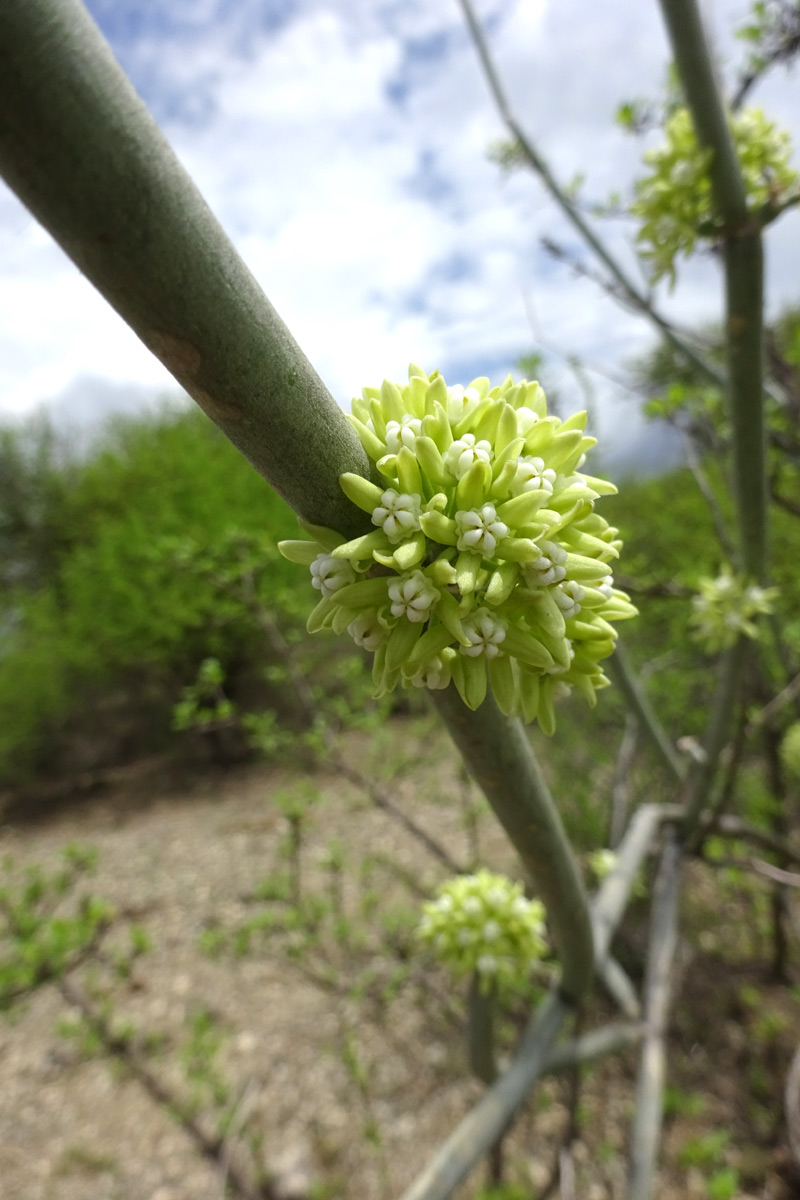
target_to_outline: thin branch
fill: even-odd
[[[685,766],[657,717],[639,681],[633,671],[622,644],[618,642],[614,653],[608,661],[608,670],[614,681],[620,688],[628,705],[637,717],[645,734],[674,779],[679,782],[685,778]]]
[[[542,1074],[559,1031],[572,1008],[554,987],[529,1022],[517,1052],[509,1066],[439,1148],[434,1157],[403,1195],[402,1200],[446,1200],[510,1126],[517,1112]],[[607,956],[612,936],[623,914],[631,889],[663,818],[674,814],[655,805],[647,805],[638,810],[620,847],[615,867],[604,880],[590,907],[597,961],[602,961]]]
[[[784,840],[754,826],[739,817],[728,814],[724,814],[716,818],[711,827],[716,834],[733,839],[747,841],[779,856],[785,860],[800,866],[800,851],[795,850]]]
[[[541,1074],[551,1048],[571,1007],[556,991],[552,991],[529,1024],[519,1049],[510,1067],[487,1091],[450,1136],[441,1145],[430,1162],[403,1195],[401,1200],[447,1200],[485,1154],[510,1126],[517,1112]]]
[[[706,502],[720,545],[728,560],[736,563],[737,553],[733,539],[728,530],[726,522],[712,488],[703,470],[694,439],[686,430],[680,429],[688,466],[700,492]]]
[[[453,874],[462,874],[466,872],[465,866],[459,863],[440,842],[428,833],[396,803],[392,795],[374,779],[364,774],[341,750],[334,731],[321,711],[306,677],[298,668],[288,644],[276,622],[258,601],[253,587],[251,609],[275,652],[286,668],[296,696],[305,714],[310,726],[319,730],[323,740],[329,763],[344,778],[365,792],[375,806],[384,812],[399,824]]]
[[[83,1020],[100,1039],[107,1053],[121,1062],[125,1068],[144,1088],[161,1109],[174,1115],[205,1157],[224,1171],[228,1183],[243,1200],[278,1200],[277,1195],[269,1183],[262,1186],[252,1183],[232,1155],[226,1138],[208,1133],[198,1121],[135,1052],[127,1040],[116,1036],[102,1014],[83,991],[68,979],[61,979],[58,984],[59,990],[66,1001],[80,1012]]]
[[[545,161],[524,133],[513,114],[489,52],[485,37],[475,14],[471,0],[459,0],[487,82],[501,117],[529,165],[540,178],[558,207],[601,261],[619,286],[621,294],[635,310],[648,317],[675,348],[707,378],[724,387],[724,375],[718,368],[695,351],[656,310],[649,298],[637,288],[585,220],[578,208],[555,179]]]
[[[559,1044],[551,1053],[546,1060],[542,1071],[543,1075],[559,1074],[572,1068],[577,1064],[583,1066],[622,1052],[640,1043],[647,1027],[641,1022],[609,1025],[576,1038],[571,1039]]]
[[[635,758],[638,744],[639,722],[635,714],[629,710],[626,713],[624,733],[615,762],[611,793],[611,814],[608,844],[612,851],[618,845],[628,820],[630,804],[630,775]]]
[[[648,963],[645,990],[645,1012],[646,1030],[642,1050],[635,1102],[635,1115],[632,1133],[631,1173],[627,1196],[629,1200],[649,1200],[652,1194],[663,1116],[663,1095],[666,1073],[666,1038],[671,988],[670,978],[677,944],[677,930],[682,861],[682,850],[677,840],[672,839],[665,846],[655,887],[650,929]]]
[[[598,977],[610,996],[618,1005],[625,1016],[632,1020],[638,1019],[641,1014],[641,1005],[635,988],[628,975],[616,959],[609,957],[599,963],[597,967]]]
[[[744,665],[750,648],[748,639],[740,636],[736,643],[723,654],[715,693],[700,755],[692,765],[685,788],[685,808],[684,835],[688,843],[692,841],[708,802],[718,764],[725,750],[728,733],[735,713],[744,672]]]

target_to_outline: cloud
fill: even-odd
[[[461,17],[453,0],[124,0],[91,0],[90,8],[233,242],[337,398],[343,403],[364,384],[402,375],[409,359],[442,368],[453,381],[479,373],[502,377],[537,339],[553,349],[551,369],[576,405],[582,396],[569,370],[557,366],[559,355],[583,354],[609,368],[649,344],[649,328],[541,252],[540,239],[545,233],[585,260],[587,254],[534,177],[523,173],[506,179],[486,157],[487,146],[504,133]],[[656,7],[620,0],[612,18],[581,0],[485,0],[477,5],[515,111],[562,180],[585,170],[589,200],[626,187],[642,150],[611,123],[618,101],[658,90],[668,55]],[[121,387],[163,389],[169,377],[6,191],[0,193],[0,410],[17,413],[47,398],[74,394],[74,381],[89,376]],[[719,314],[720,279],[713,261],[692,264],[678,292],[662,305],[691,325]],[[795,298],[800,252],[796,217],[770,233],[770,285],[781,301]],[[770,107],[798,131],[798,115],[785,79],[777,74],[769,86]],[[637,270],[623,227],[602,229],[633,274]],[[713,14],[724,29],[735,0],[718,0]],[[605,413],[613,389],[598,376],[598,404]],[[87,394],[99,409],[100,389],[94,383]]]

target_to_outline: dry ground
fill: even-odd
[[[167,1085],[186,1094],[180,1051],[191,1016],[201,1007],[213,1013],[225,1035],[221,1062],[236,1099],[232,1139],[246,1160],[248,1134],[264,1134],[255,1156],[279,1176],[286,1195],[374,1200],[398,1196],[481,1089],[464,1075],[464,1051],[454,1022],[464,1005],[461,990],[430,968],[419,967],[385,1006],[367,988],[350,987],[373,962],[373,980],[385,982],[393,961],[371,940],[352,946],[352,976],[342,947],[322,947],[308,960],[287,958],[285,937],[258,940],[244,957],[208,958],[197,939],[209,927],[231,928],[253,914],[252,894],[266,875],[285,868],[286,823],[272,799],[297,777],[289,768],[254,767],[180,783],[150,763],[129,771],[96,793],[41,810],[29,821],[12,814],[0,828],[0,856],[54,866],[67,843],[89,844],[100,852],[91,888],[147,928],[153,947],[115,987],[114,1012],[161,1038],[146,1061]],[[687,909],[691,927],[684,941],[671,1045],[671,1088],[659,1198],[710,1196],[786,1200],[800,1192],[787,1147],[781,1099],[786,1066],[800,1035],[798,989],[764,982],[766,946],[734,970],[718,937],[739,912],[719,913],[699,876]],[[89,1055],[55,1029],[70,1011],[64,996],[50,984],[0,1023],[0,1195],[3,1200],[221,1200],[225,1167],[199,1156],[190,1136],[138,1082],[105,1055]],[[358,917],[368,890],[377,908],[417,901],[395,872],[372,861],[376,853],[406,869],[411,883],[428,890],[443,876],[441,866],[393,822],[337,777],[317,777],[323,795],[303,847],[304,889],[324,893],[332,837],[342,841],[345,855],[344,909]],[[585,1081],[572,1157],[579,1200],[610,1200],[624,1195],[625,1156],[636,1056],[632,1052],[594,1071]],[[469,852],[462,804],[475,801],[458,781],[452,757],[430,774],[442,752],[438,734],[428,734],[396,787],[401,804],[462,860]],[[567,1122],[568,1083],[551,1081],[544,1086],[516,1127],[508,1152],[510,1174],[532,1198],[547,1182]],[[513,866],[500,834],[484,815],[480,851],[491,867]],[[353,734],[352,753],[387,759],[389,742],[367,746]],[[640,928],[633,925],[623,948],[634,970]],[[368,889],[359,872],[365,858],[374,863]],[[476,1197],[481,1171],[460,1194]],[[333,962],[339,972],[320,977],[320,963]],[[91,988],[85,971],[75,978]]]

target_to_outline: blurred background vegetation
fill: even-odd
[[[0,431],[0,583],[0,784],[9,789],[113,766],[156,752],[233,761],[259,750],[286,751],[288,741],[248,735],[243,714],[266,712],[290,729],[303,727],[304,717],[265,620],[273,620],[319,699],[339,707],[338,718],[370,712],[368,670],[357,649],[344,639],[305,637],[304,624],[312,597],[296,568],[276,554],[275,541],[297,534],[293,513],[204,416],[175,400],[142,417],[113,420],[80,454],[42,417]],[[712,682],[710,664],[688,637],[692,590],[701,576],[717,573],[723,560],[716,527],[731,514],[724,472],[728,436],[721,398],[660,348],[628,368],[632,384],[652,419],[655,440],[669,423],[689,440],[694,464],[651,478],[637,477],[636,462],[602,510],[626,541],[618,577],[642,612],[625,630],[625,641],[673,738],[700,733]],[[795,566],[800,548],[797,417],[784,403],[774,402],[770,411],[774,573],[788,645],[776,651],[775,672],[786,669],[781,653],[796,660],[800,644],[800,581]],[[625,705],[612,687],[590,718],[580,700],[566,705],[556,735],[544,750],[545,761],[590,788],[598,770],[612,771],[625,721]],[[770,328],[770,364],[784,375],[785,395],[799,395],[800,314],[788,313]],[[203,689],[217,698],[205,714],[206,738],[186,738],[187,709],[203,700]],[[406,693],[392,699],[396,710],[422,712],[419,695]],[[204,676],[200,665],[211,657],[220,665]],[[707,352],[714,353],[715,331],[705,333]]]

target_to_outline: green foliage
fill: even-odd
[[[226,580],[195,569],[190,556],[198,543],[211,555],[221,545],[231,559],[239,552],[234,538],[240,533],[251,537],[250,553],[260,550],[263,595],[291,623],[290,569],[270,547],[293,527],[290,511],[214,426],[196,410],[168,409],[156,416],[116,423],[86,462],[61,463],[54,450],[31,447],[21,433],[4,431],[0,451],[21,462],[15,502],[21,515],[11,520],[6,511],[2,549],[7,572],[18,570],[19,582],[0,613],[0,706],[5,715],[0,732],[0,775],[14,781],[38,766],[47,738],[50,762],[61,728],[73,736],[80,730],[82,709],[100,707],[106,715],[100,726],[89,717],[94,738],[114,743],[113,712],[121,694],[152,742],[153,728],[168,731],[170,706],[201,660],[211,655],[240,672],[263,652],[263,640],[247,607],[224,593]],[[26,528],[36,524],[44,551],[34,553]],[[49,457],[38,488],[37,474],[42,456]]]
[[[88,955],[96,947],[111,921],[112,911],[105,902],[85,892],[75,897],[76,886],[94,869],[95,852],[87,848],[68,845],[63,854],[64,866],[49,874],[36,865],[19,870],[10,858],[2,863],[4,881],[0,889],[0,1010],[7,1009],[44,983],[57,979]],[[72,902],[65,908],[66,899]]]

